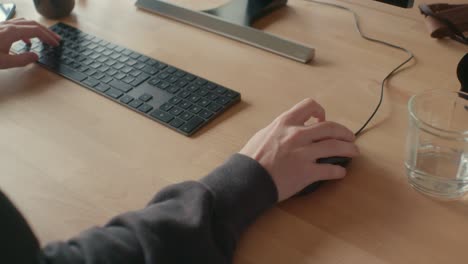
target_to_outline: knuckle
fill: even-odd
[[[8,24],[4,26],[4,31],[7,33],[11,33],[16,31],[17,27],[15,25],[11,24]]]
[[[287,126],[288,121],[290,118],[288,112],[287,112],[285,113],[284,113],[275,119],[274,124],[275,122],[276,126],[281,127]]]
[[[304,134],[303,130],[297,127],[290,127],[286,132],[286,134],[284,138],[284,142],[288,144],[295,142],[301,139],[304,135]]]

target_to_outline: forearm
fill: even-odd
[[[224,164],[198,182],[186,182],[168,187],[160,192],[156,196],[145,209],[121,215],[110,221],[105,227],[90,229],[72,240],[48,245],[43,251],[44,256],[50,264],[61,263],[133,263],[230,263],[239,236],[254,219],[277,201],[276,189],[269,175],[257,162],[247,157],[238,154],[233,156]]]

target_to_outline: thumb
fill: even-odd
[[[26,66],[27,65],[38,60],[39,58],[37,54],[33,52],[26,52],[18,55],[9,55],[4,57],[2,62],[1,60],[0,63],[0,69],[4,69],[18,67]]]

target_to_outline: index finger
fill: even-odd
[[[303,125],[312,117],[317,118],[319,122],[323,122],[325,119],[325,111],[323,107],[318,103],[314,99],[309,98],[302,101],[294,106],[283,115],[287,123],[291,125]]]
[[[44,29],[37,25],[9,25],[8,31],[9,30],[13,31],[7,36],[11,36],[9,40],[13,43],[14,42],[18,40],[35,38],[39,38],[42,42],[46,43],[52,46],[57,46],[60,42],[56,39],[49,33]]]

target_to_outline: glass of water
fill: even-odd
[[[410,184],[417,190],[425,194],[442,199],[455,199],[464,195],[468,190],[468,94],[461,92],[454,92],[439,90],[430,90],[414,96],[410,100],[408,105],[409,111],[409,127],[407,141],[407,155],[405,163]]]

